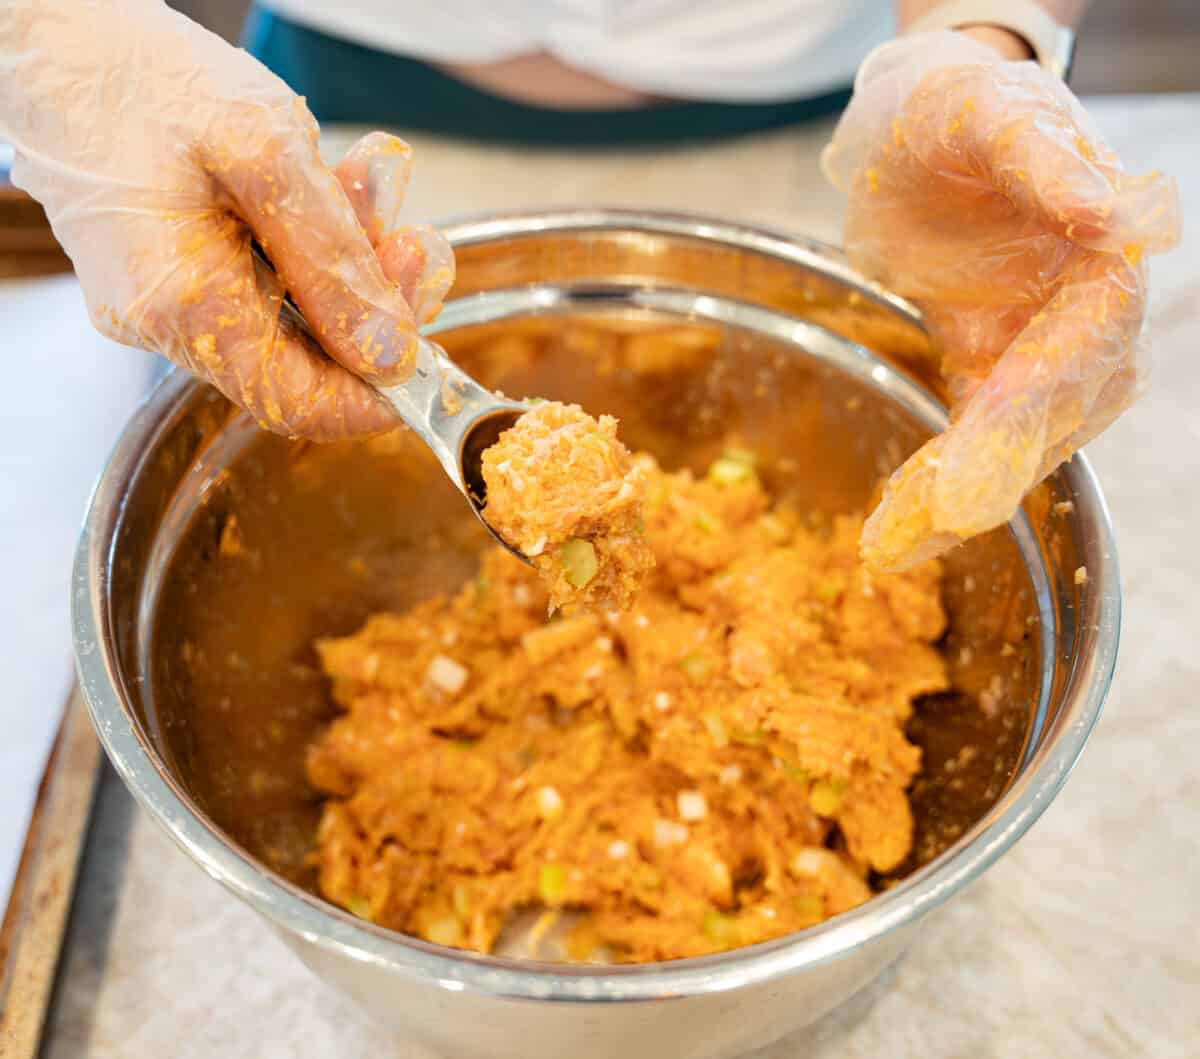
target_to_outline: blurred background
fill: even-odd
[[[1072,88],[1079,94],[1200,91],[1200,0],[1093,0],[1081,28]],[[237,40],[249,0],[169,0],[172,5],[230,40]]]

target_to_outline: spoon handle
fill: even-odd
[[[405,382],[390,386],[374,387],[403,420],[430,448],[449,477],[464,495],[471,493],[473,484],[467,481],[462,467],[462,452],[467,437],[480,421],[501,413],[526,411],[526,405],[499,397],[485,388],[450,359],[443,349],[423,336],[418,336],[415,369]],[[283,296],[284,308],[298,328],[320,345],[299,307],[285,289]],[[275,275],[274,266],[258,242],[252,239],[250,248],[260,268]]]
[[[503,410],[523,411],[525,406],[498,398],[452,361],[441,347],[421,336],[417,343],[416,365],[412,375],[405,382],[392,386],[377,387],[377,391],[430,448],[446,472],[462,491],[466,491],[461,458],[464,441],[479,420]]]

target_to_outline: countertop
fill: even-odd
[[[1144,1056],[1165,1059],[1197,1055],[1200,1047],[1200,949],[1195,943],[1200,881],[1200,656],[1191,640],[1200,615],[1200,550],[1194,546],[1200,489],[1200,250],[1195,238],[1200,222],[1200,96],[1092,100],[1092,112],[1133,169],[1163,168],[1182,182],[1189,239],[1180,250],[1153,263],[1154,378],[1147,397],[1089,451],[1112,506],[1126,590],[1124,636],[1117,676],[1100,726],[1064,792],[1027,837],[984,877],[928,922],[908,956],[864,993],[811,1029],[758,1054],[755,1059],[908,1059],[1047,1059]],[[385,1057],[431,1059],[425,1050],[386,1035],[349,1002],[311,976],[262,922],[191,864],[133,803],[111,772],[102,785],[44,1051],[46,1059]],[[814,126],[716,147],[621,153],[519,153],[414,138],[417,170],[411,197],[413,217],[568,203],[649,205],[711,212],[837,240],[842,202],[823,184],[815,161],[829,126]]]

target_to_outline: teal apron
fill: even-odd
[[[297,24],[255,5],[250,12],[243,35],[243,46],[304,97],[317,120],[429,131],[472,140],[512,144],[577,146],[654,145],[725,138],[809,121],[841,111],[850,96],[849,88],[811,98],[773,103],[678,102],[628,109],[556,109],[509,101],[467,85],[419,61],[346,41]]]

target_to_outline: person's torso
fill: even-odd
[[[342,38],[453,69],[485,71],[525,57],[548,56],[568,68],[632,91],[675,98],[739,102],[761,102],[813,96],[848,85],[865,53],[889,36],[893,27],[892,5],[885,0],[335,0],[263,0],[279,15]]]

